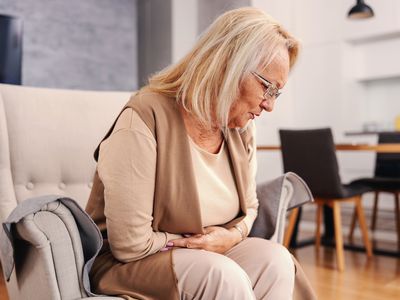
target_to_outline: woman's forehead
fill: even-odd
[[[259,71],[260,74],[270,81],[275,83],[278,88],[282,88],[286,83],[290,67],[289,55],[287,51],[279,51],[272,60],[266,67]]]

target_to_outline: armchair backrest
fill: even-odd
[[[105,92],[62,90],[17,86],[0,84],[0,223],[4,220],[20,201],[31,197],[48,194],[65,195],[78,201],[81,206],[85,207],[90,191],[95,168],[93,152],[123,106],[129,100],[130,92]]]
[[[283,161],[284,172],[293,172],[299,175],[307,184],[315,197],[328,198],[341,197],[342,193],[342,188],[335,148],[332,132],[330,128],[320,128],[322,129],[298,130],[280,130],[281,149]]]
[[[400,153],[377,153],[376,159],[375,170],[375,177],[383,177],[396,178],[400,178]],[[388,132],[386,133],[379,133],[378,140],[378,144],[391,143],[400,143],[400,132]]]

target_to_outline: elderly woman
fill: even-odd
[[[289,252],[281,245],[260,238],[246,238],[257,215],[258,203],[255,184],[256,162],[255,126],[253,120],[265,111],[272,112],[275,102],[287,80],[289,71],[295,62],[299,43],[274,20],[263,12],[253,8],[243,8],[228,12],[218,18],[201,37],[192,50],[180,61],[150,78],[149,84],[133,95],[122,111],[95,153],[98,163],[95,179],[87,210],[103,233],[105,243],[93,266],[90,276],[94,290],[100,294],[115,295],[130,299],[291,299],[294,287],[295,267]]]

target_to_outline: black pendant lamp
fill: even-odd
[[[357,4],[353,7],[352,7],[348,13],[348,18],[353,19],[363,19],[370,18],[374,16],[374,13],[371,7],[366,4],[365,4],[364,0],[357,0]]]

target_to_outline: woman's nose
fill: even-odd
[[[275,99],[271,99],[273,98],[269,99],[265,99],[261,102],[260,107],[266,111],[269,112],[273,111],[274,106],[275,102]]]

